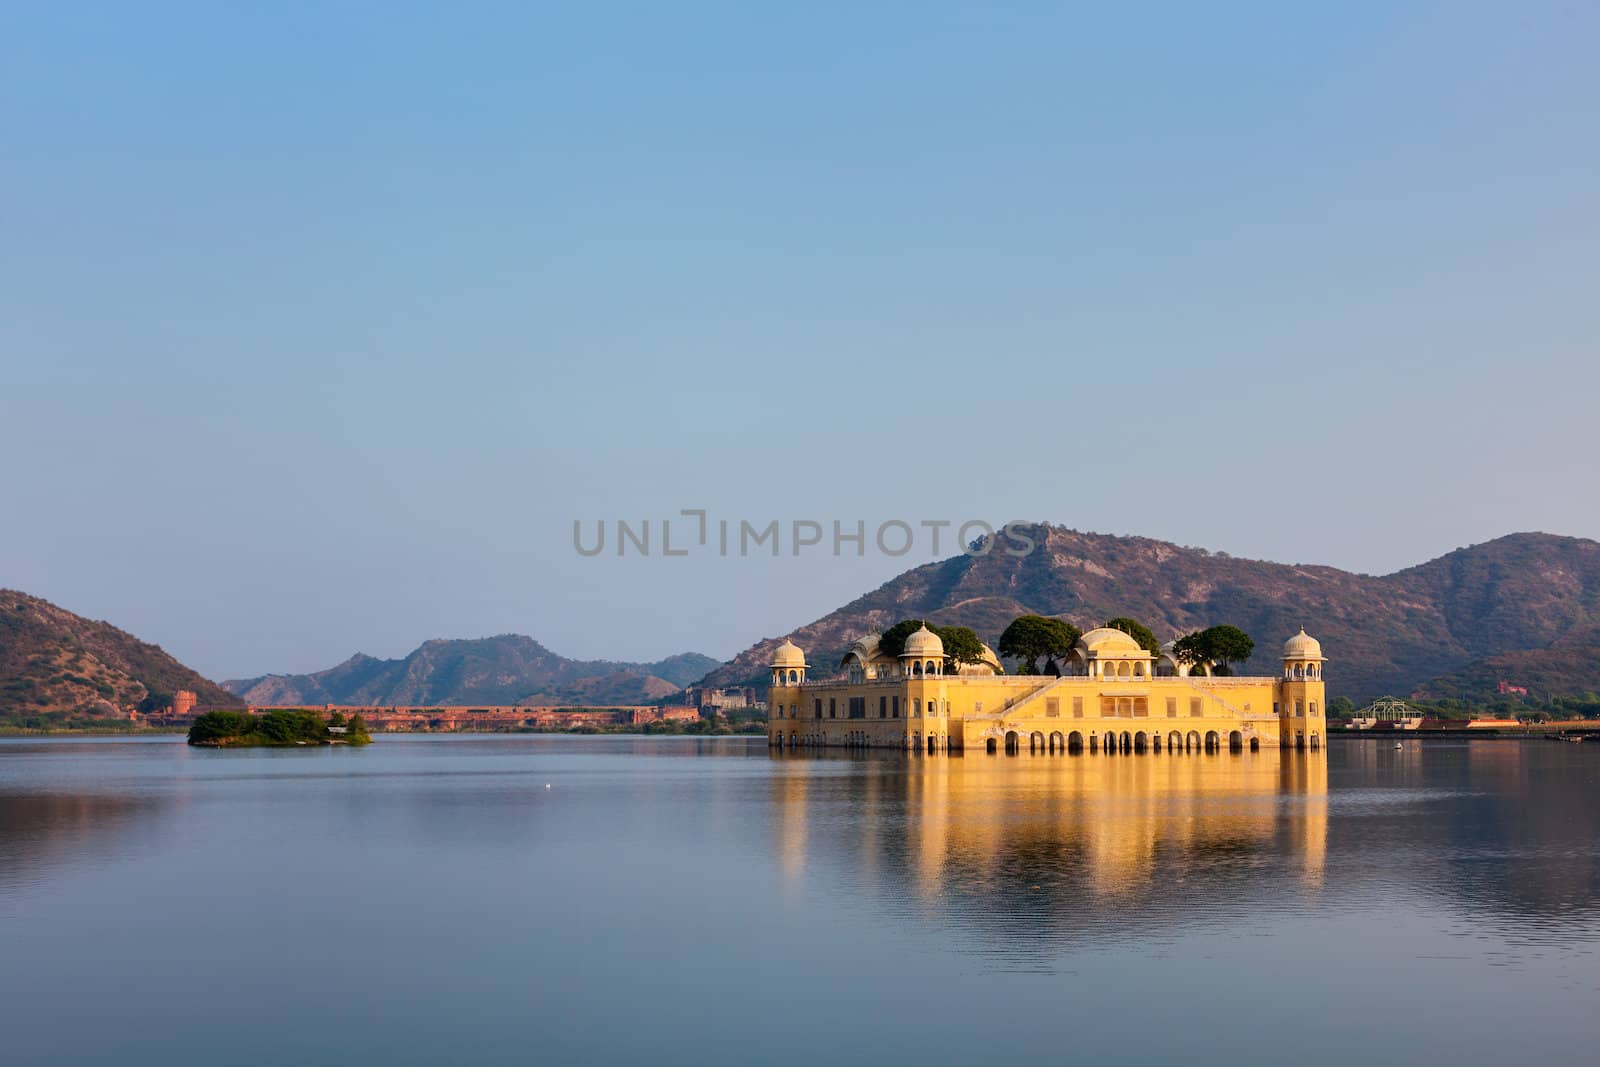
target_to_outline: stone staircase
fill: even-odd
[[[1061,676],[1052,680],[1040,688],[1015,700],[1009,701],[996,712],[972,717],[976,721],[999,721],[1042,700],[1065,682],[1083,679],[1070,676]]]
[[[1271,714],[1248,711],[1239,708],[1213,691],[1197,685],[1187,677],[1174,675],[1163,680],[1170,681],[1178,681],[1183,683],[1204,699],[1213,700],[1220,704],[1234,716],[1242,720],[1271,719]]]

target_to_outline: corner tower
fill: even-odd
[[[1279,696],[1280,744],[1300,748],[1320,749],[1326,736],[1325,711],[1326,707],[1323,668],[1326,661],[1319,642],[1307,634],[1303,628],[1286,642],[1283,649],[1283,675],[1278,684]]]
[[[795,747],[799,740],[796,725],[792,720],[798,719],[800,686],[804,683],[807,664],[803,650],[786,638],[774,652],[770,663],[771,681],[767,698],[770,745]],[[785,732],[785,719],[791,720]]]

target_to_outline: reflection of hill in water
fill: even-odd
[[[1146,938],[1175,923],[1231,922],[1242,913],[1298,907],[1322,884],[1326,846],[1326,763],[1320,756],[1264,754],[1170,758],[1086,756],[1043,758],[971,758],[866,762],[850,776],[813,775],[802,755],[773,780],[780,817],[780,847],[788,873],[796,876],[811,858],[855,867],[898,918],[920,917],[984,931],[1093,939],[1135,929]]]
[[[1571,918],[1573,927],[1592,927],[1600,884],[1596,841],[1600,823],[1588,787],[1599,761],[1552,744],[1481,741],[1453,747],[1412,744],[1402,753],[1364,743],[1337,743],[1330,752],[1134,758],[1101,756],[863,760],[847,774],[829,773],[827,761],[787,755],[773,780],[782,861],[792,881],[813,864],[837,870],[847,891],[889,910],[895,921],[923,921],[960,928],[991,944],[990,933],[1078,942],[1151,936],[1252,922],[1287,923],[1308,910],[1381,914],[1439,896],[1462,906],[1468,922]]]
[[[80,859],[84,856],[109,847],[142,815],[156,807],[156,801],[115,795],[42,793],[38,794],[0,794],[0,893],[16,888],[64,863]]]

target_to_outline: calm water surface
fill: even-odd
[[[1182,1060],[1191,1063],[1594,1063],[1600,954],[1600,746],[1538,742],[1336,742],[1325,755],[985,757],[769,756],[763,740],[387,736],[366,750],[197,752],[174,740],[0,740],[0,1035],[5,1063],[796,1063]]]

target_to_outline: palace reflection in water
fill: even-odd
[[[1154,758],[1078,755],[939,758],[862,755],[845,759],[779,751],[773,754],[774,843],[787,884],[794,890],[821,865],[863,879],[891,912],[897,899],[939,909],[943,920],[961,923],[1048,931],[1068,941],[1089,936],[1146,936],[1170,925],[1264,920],[1321,907],[1379,916],[1437,898],[1459,910],[1456,918],[1534,937],[1557,930],[1593,940],[1600,895],[1600,819],[1586,789],[1587,761],[1567,746],[1485,740],[1452,744],[1341,743],[1331,752],[1225,753]],[[1338,764],[1342,786],[1330,800],[1330,760]],[[1344,861],[1330,863],[1330,836]]]
[[[1299,885],[1316,889],[1323,883],[1328,837],[1328,766],[1322,753],[1271,752],[1157,759],[1096,756],[857,759],[852,775],[809,773],[830,763],[802,753],[777,753],[783,767],[771,779],[779,860],[789,880],[802,878],[814,853],[825,853],[865,873],[902,883],[923,902],[998,906],[997,918],[1009,924],[1021,917],[1082,926],[1101,908],[1114,907],[1122,922],[1162,922],[1177,905],[1247,900],[1263,866],[1288,867]],[[852,819],[850,811],[873,814]]]

